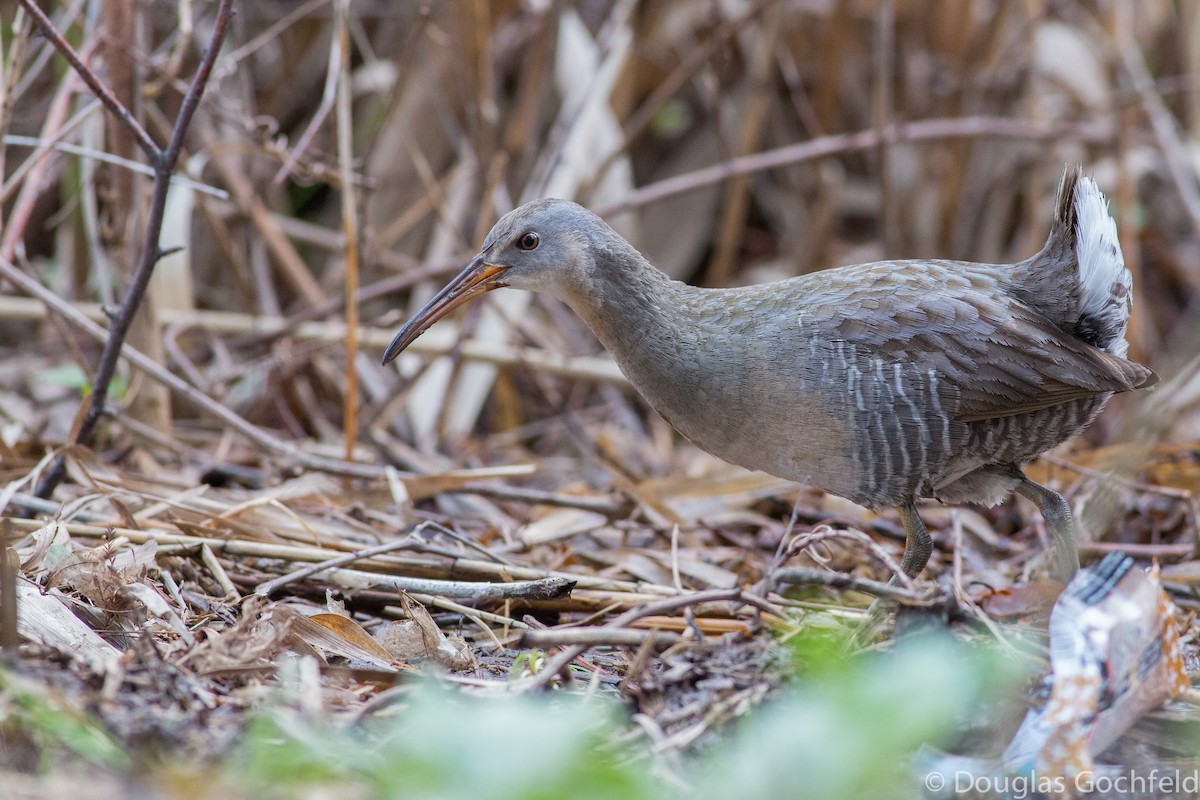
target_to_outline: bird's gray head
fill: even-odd
[[[385,364],[393,359],[435,322],[460,305],[491,290],[505,286],[536,291],[545,291],[560,297],[587,291],[593,280],[598,256],[623,242],[598,216],[574,203],[558,199],[543,199],[528,203],[506,214],[492,227],[479,253],[468,266],[408,321],[392,341],[383,358]]]
[[[506,214],[495,224],[485,240],[477,259],[505,270],[497,281],[502,285],[522,289],[557,293],[586,280],[593,262],[598,236],[611,232],[607,225],[593,213],[570,201],[548,198],[528,203]]]

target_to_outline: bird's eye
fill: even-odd
[[[531,231],[523,234],[517,241],[517,245],[521,250],[530,251],[535,249],[539,244],[539,237],[537,233]]]

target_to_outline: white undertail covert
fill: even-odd
[[[1080,275],[1080,315],[1091,322],[1090,326],[1101,338],[1096,344],[1107,352],[1124,357],[1128,349],[1125,333],[1131,306],[1131,274],[1125,266],[1120,248],[1115,220],[1109,214],[1107,201],[1091,177],[1079,177],[1075,200],[1075,246]]]

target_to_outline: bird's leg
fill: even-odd
[[[932,553],[933,545],[932,539],[923,521],[912,503],[899,508],[900,517],[906,533],[906,542],[901,564],[901,568],[908,577],[913,578],[924,569]],[[856,646],[862,642],[873,640],[890,612],[897,606],[895,600],[877,597],[868,609],[863,625],[852,639]],[[894,574],[888,582],[888,586],[896,586],[900,581]]]
[[[906,542],[901,566],[906,575],[913,578],[924,569],[931,555],[933,547],[932,539],[924,523],[912,503],[899,508],[899,513],[906,535]]]
[[[1057,572],[1064,582],[1068,582],[1080,568],[1080,564],[1074,532],[1073,517],[1068,503],[1060,494],[1023,476],[1015,491],[1037,505],[1057,550]]]

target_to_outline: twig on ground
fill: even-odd
[[[576,585],[576,581],[561,577],[550,577],[529,581],[493,582],[437,580],[399,576],[336,568],[327,568],[320,573],[325,580],[350,588],[384,587],[400,591],[458,598],[485,599],[555,600],[569,595]]]
[[[255,589],[255,593],[268,598],[279,589],[288,584],[308,577],[324,570],[412,546],[413,542],[411,536],[405,536],[398,540],[374,547],[364,549],[306,566],[280,577],[259,584]]]
[[[607,646],[639,647],[648,643],[655,648],[667,648],[683,640],[679,633],[627,628],[596,627],[598,628],[583,628],[527,630],[521,635],[518,646],[524,648],[545,648],[569,645],[586,647]]]
[[[634,504],[630,501],[617,498],[574,495],[522,487],[516,487],[498,483],[481,483],[475,482],[445,490],[450,493],[472,494],[493,499],[524,502],[533,504],[572,508],[595,512],[616,518],[626,516],[633,510]]]
[[[738,589],[704,591],[645,604],[619,615],[603,627],[614,629],[624,628],[636,620],[649,615],[663,614],[703,603],[727,602],[752,607],[775,616],[781,616],[779,609],[772,604]],[[588,649],[588,645],[573,645],[556,655],[536,674],[531,677],[512,682],[511,689],[518,691],[525,691],[545,688],[565,668]]]
[[[806,549],[826,540],[835,539],[848,539],[865,546],[872,555],[889,569],[906,589],[913,590],[915,586],[914,579],[905,573],[900,564],[888,553],[863,532],[853,529],[839,529],[825,527],[797,536],[787,550],[783,559],[784,563],[799,554]]]
[[[934,585],[924,589],[917,587],[904,587],[843,573],[804,567],[787,567],[778,570],[771,576],[772,590],[783,584],[800,585],[809,585],[813,584],[862,592],[881,598],[901,601],[907,605],[922,606],[936,605],[939,601],[938,593]]]
[[[560,578],[576,584],[581,589],[632,595],[640,599],[652,596],[674,596],[674,588],[653,584],[510,565],[474,559],[441,560],[429,558],[378,556],[372,559],[370,568],[384,574],[406,570],[419,570],[421,574],[451,575],[534,582],[551,578]],[[151,528],[139,530],[107,525],[68,522],[61,523],[72,536],[107,539],[117,536],[124,537],[134,544],[156,541],[163,545],[197,546],[206,544],[217,553],[305,562],[318,562],[343,555],[349,548],[306,546],[192,535]],[[39,530],[48,524],[42,521],[12,518],[12,525],[18,530],[30,532]]]

